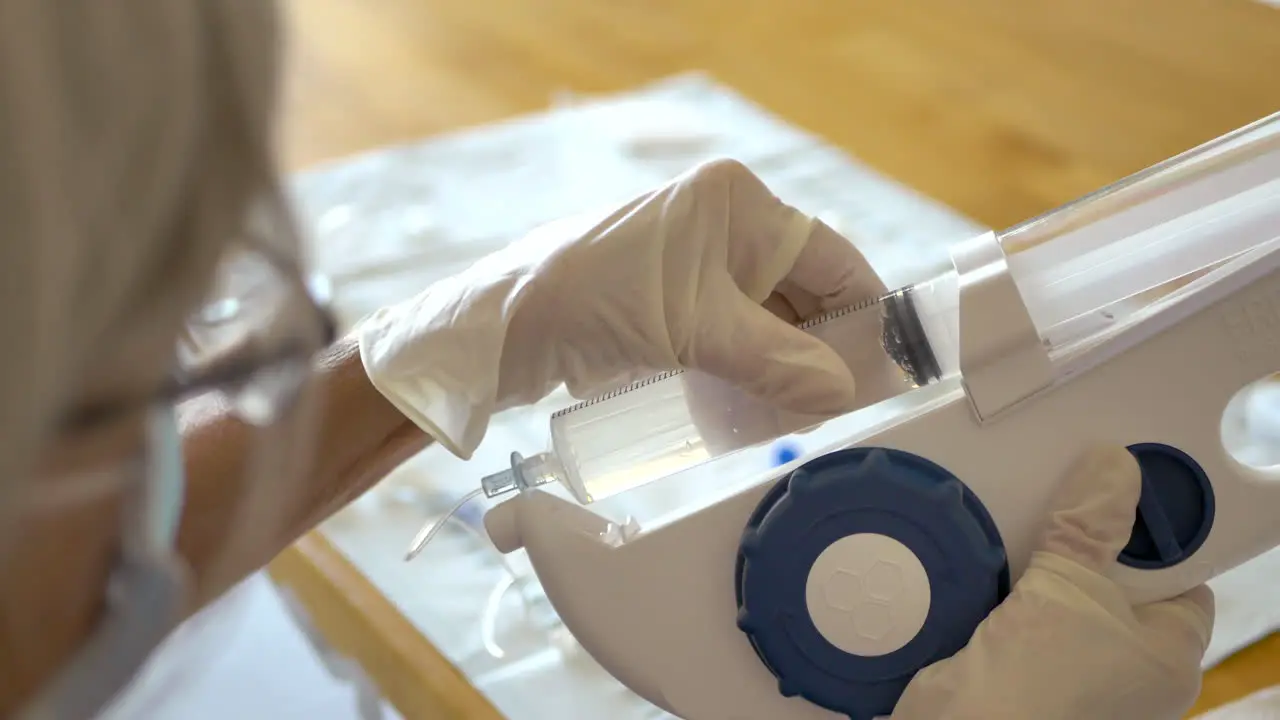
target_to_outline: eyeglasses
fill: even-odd
[[[294,255],[274,243],[251,239],[235,242],[220,262],[209,298],[188,319],[177,348],[175,367],[155,393],[145,397],[117,397],[78,407],[62,420],[65,433],[84,432],[124,413],[160,404],[175,405],[203,393],[218,392],[229,400],[238,417],[254,425],[268,424],[288,405],[306,380],[312,356],[335,340],[337,323],[330,308],[331,294],[326,278],[306,275]]]

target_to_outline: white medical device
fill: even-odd
[[[1223,431],[1224,411],[1243,390],[1280,372],[1280,113],[1225,136],[1032,221],[953,247],[954,271],[804,325],[843,354],[859,383],[863,409],[822,423],[775,413],[693,373],[668,373],[570,408],[552,417],[550,450],[483,480],[487,496],[517,492],[485,515],[488,534],[502,553],[524,548],[556,612],[586,650],[621,682],[654,704],[687,720],[867,719],[889,714],[915,671],[957,652],[1025,569],[1055,484],[1086,447],[1102,441],[1127,445],[1143,469],[1143,490],[1132,539],[1115,564],[1114,577],[1138,602],[1174,596],[1280,544],[1280,467],[1254,467],[1238,459]],[[727,496],[653,527],[613,523],[591,510],[590,503],[675,474],[681,483],[715,482]],[[819,450],[770,468],[770,442],[783,437]],[[545,490],[558,481],[578,502]]]

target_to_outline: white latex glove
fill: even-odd
[[[363,362],[372,382],[398,409],[456,455],[468,459],[483,437],[491,414],[506,408],[537,402],[563,383],[579,398],[655,372],[684,366],[726,379],[753,396],[795,412],[832,415],[853,409],[853,375],[833,350],[761,307],[776,290],[802,315],[879,294],[884,286],[852,244],[822,223],[779,201],[745,165],[719,160],[697,168],[610,213],[547,225],[454,277],[438,283],[407,302],[375,312],[357,330]]]
[[[1129,538],[1140,491],[1140,473],[1133,457],[1124,448],[1105,448],[1091,454],[1067,477],[1058,493],[1041,547],[1007,599],[981,624],[967,646],[954,656],[924,669],[911,681],[891,716],[893,720],[1017,719],[1054,720],[1164,720],[1184,717],[1199,693],[1202,658],[1212,633],[1213,593],[1204,585],[1174,600],[1131,607],[1120,587],[1104,576]]]

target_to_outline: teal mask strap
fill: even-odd
[[[173,549],[182,510],[185,482],[181,441],[172,407],[154,408],[148,420],[148,443],[145,474],[123,518],[124,534],[121,557],[108,582],[104,617],[78,652],[17,717],[23,720],[87,720],[99,714],[133,679],[157,646],[182,619],[188,586],[186,567]]]

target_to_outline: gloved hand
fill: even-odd
[[[539,401],[562,383],[579,398],[660,371],[684,366],[727,380],[750,395],[797,413],[834,415],[852,409],[855,389],[852,374],[833,350],[761,307],[777,291],[801,316],[882,293],[883,285],[851,243],[822,223],[782,203],[744,166],[730,160],[705,164],[603,216],[573,219],[544,227],[404,303],[378,311],[360,324],[357,334],[364,365],[372,382],[398,409],[456,455],[468,459],[483,437],[491,414],[503,409]]]
[[[1163,720],[1183,717],[1199,694],[1202,661],[1212,631],[1213,595],[1204,585],[1176,599],[1132,607],[1120,587],[1105,576],[1129,538],[1140,491],[1140,473],[1135,459],[1123,448],[1105,448],[1091,453],[1067,478],[1059,490],[1042,545],[1006,600],[981,624],[967,646],[952,657],[924,669],[911,681],[891,716],[892,720],[1020,719]]]

